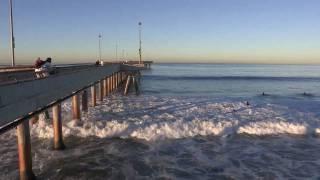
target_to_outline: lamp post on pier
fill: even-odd
[[[101,40],[102,36],[100,33],[98,37],[99,39],[99,61],[101,64]]]
[[[10,39],[12,60],[12,66],[15,66],[15,50],[14,52],[15,46],[14,34],[13,27],[13,9],[12,0],[9,0],[10,10]]]
[[[142,23],[140,22],[138,23],[139,27],[139,64],[143,63],[142,62],[142,46],[141,48],[142,44],[141,37]]]

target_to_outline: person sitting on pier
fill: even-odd
[[[45,63],[45,61],[41,60],[41,59],[39,56],[35,62],[35,65],[34,63],[36,77],[39,78],[43,77],[42,74],[43,68],[42,70],[42,65],[46,64]]]
[[[49,56],[46,60],[46,61],[41,60],[39,56],[36,61],[34,67],[35,65],[35,69],[36,77],[39,78],[47,77],[50,75],[48,74],[53,74],[54,72],[52,67],[51,64],[52,59]]]
[[[51,60],[53,60],[49,57],[48,57],[42,66],[42,73],[43,77],[47,77],[50,75],[48,74],[53,74],[53,68],[52,70]]]
[[[100,62],[99,64],[99,60],[98,59],[95,63],[96,66],[99,66]]]
[[[51,68],[51,58],[47,58],[46,61],[41,60],[41,59],[39,56],[36,61],[34,67],[35,65],[35,73],[37,78],[41,78],[49,76],[49,71]],[[49,112],[47,110],[43,113],[45,114],[45,118],[47,119],[51,118],[49,116]],[[33,124],[37,122],[39,119],[38,115],[32,122],[33,122]]]

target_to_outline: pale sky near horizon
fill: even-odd
[[[124,56],[134,60],[138,60],[138,22],[143,21],[143,59],[154,60],[158,62],[247,63],[279,63],[283,64],[298,63],[315,63],[320,64],[320,0],[314,0],[223,0],[67,0],[14,0],[14,21],[16,44],[16,60],[18,64],[25,63],[32,63],[37,56],[44,58],[50,56],[58,63],[73,63],[93,61],[98,58],[98,33],[103,34],[102,47],[102,53],[103,59],[115,59],[116,44],[118,44],[118,57],[122,59],[124,50]],[[0,5],[0,63],[10,63],[8,0],[1,0]]]

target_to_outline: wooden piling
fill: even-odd
[[[73,119],[78,120],[82,119],[81,118],[80,111],[79,96],[77,94],[73,96],[72,99],[72,109],[73,111],[72,110]]]
[[[53,109],[53,119],[54,137],[54,149],[57,150],[61,150],[65,149],[65,146],[63,141],[62,128],[61,108],[61,106],[62,105],[58,104],[54,106],[53,105],[52,111]]]
[[[100,80],[99,83],[99,101],[102,102],[103,100],[104,95],[103,97],[103,90],[104,92],[103,88],[104,90],[103,85],[103,80]]]
[[[84,90],[82,93],[82,99],[81,97],[82,102],[81,100],[82,104],[82,111],[87,112],[88,110],[88,95],[87,90]]]
[[[97,86],[93,85],[91,87],[91,103],[92,107],[96,106],[96,87]]]
[[[17,126],[17,134],[18,144],[19,164],[19,168],[20,180],[31,180],[36,179],[32,169],[32,163],[31,148],[30,139],[29,122],[27,121],[23,121],[22,123]]]

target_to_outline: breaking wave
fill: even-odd
[[[221,136],[241,134],[258,135],[277,135],[284,134],[299,135],[316,134],[320,133],[320,120],[316,113],[299,111],[299,110],[282,105],[271,104],[251,101],[249,106],[245,101],[211,100],[203,98],[183,98],[139,97],[132,96],[130,97],[116,97],[105,100],[102,104],[95,108],[91,108],[87,114],[83,114],[82,121],[71,120],[70,113],[71,106],[69,101],[63,104],[63,130],[64,136],[71,136],[88,137],[93,136],[101,138],[110,137],[133,138],[143,139],[149,141],[169,139],[176,139],[200,136]],[[53,138],[53,129],[50,121],[41,116],[39,122],[33,125],[31,134],[40,138]]]

